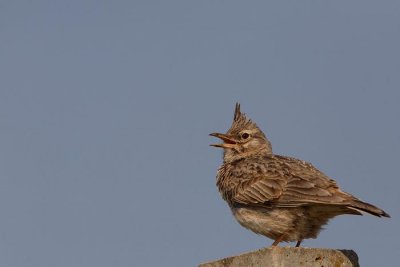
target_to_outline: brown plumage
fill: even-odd
[[[379,217],[391,217],[387,213],[377,207],[362,201],[351,195],[340,190],[336,182],[307,162],[295,158],[277,155],[273,154],[271,144],[257,125],[240,112],[240,105],[236,104],[234,119],[231,127],[225,134],[217,133],[209,134],[221,139],[224,143],[211,145],[224,149],[223,163],[217,173],[217,186],[223,198],[229,205],[234,216],[241,225],[254,232],[268,237],[274,240],[273,247],[282,241],[288,242],[296,241],[298,247],[303,239],[316,238],[322,228],[331,218],[343,214],[362,215],[363,211]]]

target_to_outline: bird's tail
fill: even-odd
[[[366,212],[375,216],[380,217],[389,217],[390,219],[390,215],[381,209],[371,204],[364,202],[361,201],[357,199],[354,199],[349,206],[352,208],[354,208],[360,211]]]

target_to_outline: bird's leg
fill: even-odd
[[[299,247],[302,241],[303,240],[298,240],[295,247]]]
[[[282,241],[285,235],[286,234],[283,234],[281,235],[275,240],[271,246],[275,247],[276,246]]]

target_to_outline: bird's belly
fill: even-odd
[[[300,218],[304,217],[302,209],[294,209],[276,208],[272,209],[262,208],[251,208],[242,207],[238,208],[232,208],[233,215],[242,226],[254,232],[268,237],[275,240],[285,233],[284,241],[290,242],[291,241],[301,240],[303,237],[301,233],[301,229],[297,229],[296,224]]]

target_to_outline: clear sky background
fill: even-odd
[[[208,145],[216,141],[208,133],[227,130],[230,126],[236,100],[242,104],[242,110],[262,128],[271,141],[275,153],[296,157],[309,161],[336,180],[344,190],[384,209],[392,215],[392,219],[381,219],[370,216],[344,216],[334,219],[316,240],[305,240],[304,247],[352,248],[359,254],[361,266],[394,266],[399,263],[400,240],[399,228],[400,72],[400,1],[394,1],[54,1],[3,1],[0,7],[0,266],[14,267],[121,266],[195,266],[200,263],[268,246],[273,242],[244,229],[233,218],[226,204],[218,194],[215,184],[216,171],[221,162],[221,151]]]

